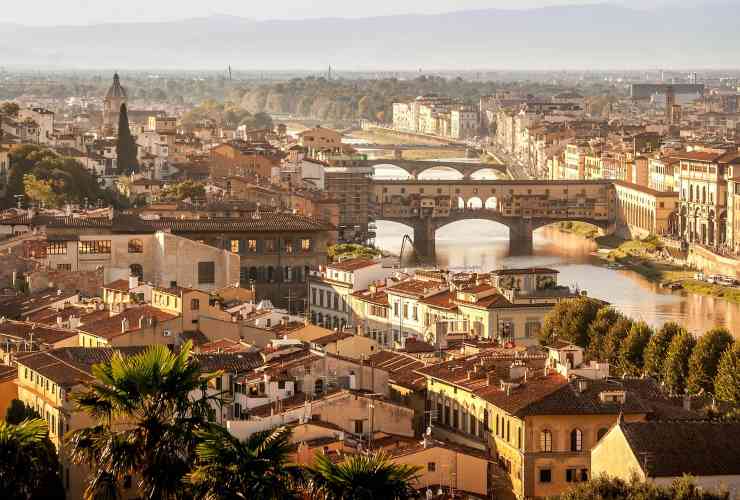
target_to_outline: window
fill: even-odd
[[[542,483],[550,483],[552,479],[552,474],[551,469],[540,469],[539,472],[539,482]]]
[[[399,305],[398,303],[394,303],[394,315],[395,317],[399,317]]]
[[[580,476],[579,480],[582,482],[584,482],[588,481],[588,469],[584,468],[583,468],[581,469],[580,470]]]
[[[136,238],[128,241],[128,253],[143,253],[144,249],[143,248],[143,241],[140,239]]]
[[[435,472],[436,470],[436,463],[434,462],[428,462],[427,467],[428,472]]]
[[[284,250],[285,254],[292,254],[293,252],[293,241],[289,240],[284,240]]]
[[[405,319],[409,319],[409,309],[408,304],[403,304],[403,316]]]
[[[570,435],[571,447],[571,451],[578,452],[582,451],[583,444],[582,441],[582,431],[579,429],[574,429]]]
[[[215,284],[215,264],[212,260],[208,262],[198,262],[198,284]]]
[[[354,423],[354,430],[355,434],[363,434],[363,424],[364,424],[363,420],[355,420]]]
[[[72,269],[72,268],[71,264],[58,264],[57,266],[57,270],[62,271],[71,271]]]
[[[67,255],[67,242],[49,242],[47,246],[47,255]]]
[[[111,240],[89,240],[87,241],[78,241],[78,253],[82,255],[95,254],[111,254]]]
[[[257,240],[252,239],[248,239],[250,240],[247,240],[247,251],[251,253],[256,253],[257,251]]]
[[[314,305],[318,305],[317,300],[317,289],[313,288],[311,290],[311,304]]]
[[[573,468],[569,468],[567,469],[566,470],[566,476],[565,478],[566,482],[576,482],[577,480],[577,469]]]
[[[140,279],[143,279],[143,267],[139,264],[133,264],[131,265],[130,266],[130,272],[131,276],[134,276]]]
[[[545,430],[540,433],[540,450],[544,452],[552,452],[552,434],[550,430]]]
[[[230,251],[233,253],[239,253],[240,249],[240,241],[238,240],[230,240]]]
[[[276,248],[276,240],[272,239],[268,239],[264,240],[264,251],[267,252],[275,252]]]
[[[194,299],[191,299],[191,310],[199,310],[199,299]]]
[[[311,249],[311,239],[303,238],[305,239],[301,239],[301,250],[304,252],[309,252]]]
[[[415,305],[413,307],[413,320],[418,321],[418,307],[419,306]]]

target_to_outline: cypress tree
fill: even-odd
[[[702,391],[714,393],[714,379],[717,373],[717,368],[720,358],[725,350],[733,344],[733,336],[724,328],[715,328],[705,333],[698,341],[692,352],[689,362],[689,371],[687,379],[687,389],[689,393],[696,394]]]
[[[720,359],[714,383],[715,396],[720,400],[738,405],[740,404],[740,342],[735,342],[735,344],[727,347]]]
[[[663,382],[672,394],[683,394],[687,383],[689,359],[696,344],[694,337],[688,332],[684,331],[675,335],[668,348],[663,366]]]
[[[116,149],[117,157],[118,173],[122,175],[129,175],[132,173],[138,172],[139,168],[137,157],[137,145],[131,133],[127,113],[126,103],[122,103],[120,109],[118,131],[118,137]]]

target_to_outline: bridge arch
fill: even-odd
[[[486,209],[493,210],[498,210],[498,200],[496,196],[491,196],[486,199],[486,200],[484,204],[484,208]]]
[[[419,180],[460,180],[464,179],[464,175],[460,170],[444,165],[435,165],[421,170],[415,170],[412,174]],[[454,175],[455,179],[450,179],[450,175]]]

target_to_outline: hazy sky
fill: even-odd
[[[1,0],[10,3],[0,16],[0,22],[9,22],[30,25],[88,24],[114,21],[150,21],[171,20],[220,14],[224,14],[261,19],[282,19],[332,16],[349,17],[410,13],[436,13],[448,11],[487,8],[523,8],[570,4],[605,3],[620,3],[641,6],[672,1],[678,3],[691,2],[695,3],[703,0],[374,0],[370,2],[347,0],[120,0],[43,0],[27,1]]]

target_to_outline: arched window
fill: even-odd
[[[550,430],[543,430],[540,434],[540,450],[544,452],[552,452],[552,434]]]
[[[600,428],[597,432],[597,441],[602,439],[601,438],[608,432],[608,429],[606,428]]]
[[[570,445],[571,451],[578,452],[582,451],[583,447],[582,435],[582,431],[576,428],[571,432],[570,437],[570,441],[571,441]]]
[[[139,279],[143,279],[143,267],[139,264],[134,264],[130,265],[130,272],[131,276],[135,276],[139,278]]]
[[[134,239],[130,239],[128,242],[128,253],[143,253],[143,242],[141,239],[135,238]]]

